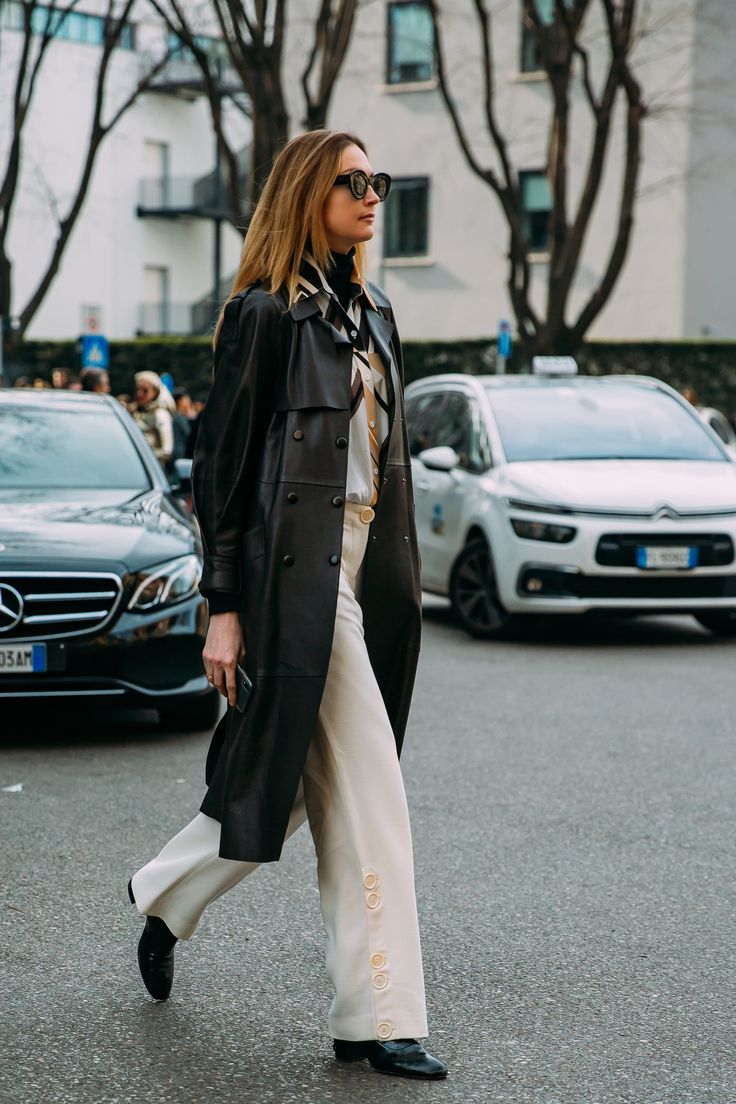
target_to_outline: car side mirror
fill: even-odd
[[[427,469],[448,472],[459,465],[460,460],[459,456],[455,450],[448,446],[437,446],[422,451],[418,454],[418,458]]]

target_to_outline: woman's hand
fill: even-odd
[[[235,706],[237,697],[237,691],[235,669],[238,662],[242,662],[245,657],[245,646],[238,612],[232,611],[211,615],[203,655],[205,670],[213,685],[222,695],[227,697],[230,706]]]

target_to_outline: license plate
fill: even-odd
[[[47,655],[45,642],[25,645],[6,645],[0,646],[0,676],[21,673],[38,673],[47,671]]]
[[[698,547],[678,546],[649,546],[647,547],[638,547],[636,556],[638,568],[647,569],[684,569],[696,567],[698,562]]]

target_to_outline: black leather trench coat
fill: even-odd
[[[320,707],[332,645],[338,592],[350,424],[352,343],[324,319],[314,298],[301,299],[289,309],[285,293],[272,294],[255,284],[228,303],[215,354],[215,377],[198,436],[193,465],[193,498],[205,550],[201,590],[237,591],[247,656],[244,664],[255,686],[245,714],[229,707],[213,734],[206,765],[207,791],[200,810],[221,822],[220,856],[256,862],[277,861]],[[368,285],[378,310],[364,308],[377,351],[387,366],[390,431],[380,455],[381,488],[364,562],[361,600],[366,644],[400,753],[410,704],[420,644],[421,618],[420,568],[403,397],[403,361],[390,303],[378,286]]]

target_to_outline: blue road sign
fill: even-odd
[[[109,346],[107,338],[101,335],[93,334],[84,334],[82,338],[82,368],[90,367],[94,368],[105,369],[109,368]]]
[[[499,324],[498,339],[498,345],[497,349],[499,357],[510,358],[512,350],[512,342],[511,327],[509,321],[501,321]]]

